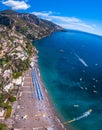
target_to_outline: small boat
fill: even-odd
[[[93,92],[94,93],[98,93],[95,89]]]
[[[91,113],[92,111],[92,109],[89,109],[88,112]]]
[[[80,78],[80,81],[82,81],[82,78]]]
[[[98,64],[95,64],[95,66],[98,66]]]
[[[62,49],[59,51],[62,53],[65,51]]]
[[[97,86],[93,85],[94,88],[97,88],[95,87]]]
[[[95,81],[98,82],[98,80]]]
[[[75,104],[74,107],[79,107],[79,105]]]
[[[85,88],[81,87],[79,87],[83,90]]]
[[[86,86],[85,89],[86,90],[87,90]]]
[[[89,116],[92,111],[92,109],[90,109],[84,113],[82,114],[84,115],[74,118],[73,119],[63,123],[65,125],[69,123],[71,123],[81,119],[85,117]]]

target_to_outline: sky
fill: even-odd
[[[20,12],[32,13],[32,14],[36,15],[41,18],[49,20],[67,29],[70,29],[79,30],[91,33],[97,34],[102,36],[102,0],[0,0],[0,10],[11,9]]]

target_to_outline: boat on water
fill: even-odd
[[[83,115],[72,119],[72,120],[65,122],[64,125],[74,122],[88,116],[88,114],[89,116],[92,111],[92,109],[89,109],[87,112],[83,113]]]
[[[74,107],[79,107],[79,105],[75,104]]]
[[[62,53],[65,51],[62,49],[58,50]]]

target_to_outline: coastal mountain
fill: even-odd
[[[36,56],[37,52],[35,48],[33,46],[31,41],[35,40],[40,39],[51,34],[53,32],[58,31],[62,31],[63,29],[63,28],[51,22],[46,20],[40,19],[36,16],[32,14],[24,13],[20,13],[10,10],[3,10],[5,11],[0,11],[0,87],[1,93],[3,92],[5,87],[8,88],[6,87],[10,88],[11,83],[14,79],[18,79],[22,74],[24,71],[28,69],[31,62],[32,57]],[[12,83],[12,87],[16,85]],[[8,92],[9,90],[7,89],[6,91]]]
[[[12,102],[16,100],[17,95],[19,91],[19,87],[21,86],[23,78],[22,77],[25,71],[34,65],[34,60],[36,63],[37,57],[37,51],[32,44],[32,41],[39,39],[40,39],[49,35],[53,32],[57,31],[61,31],[64,29],[63,28],[53,23],[46,20],[40,19],[36,16],[32,14],[25,13],[21,13],[15,12],[11,10],[3,10],[5,11],[0,11],[0,113],[2,109],[2,111],[7,114],[5,115],[4,113],[3,118],[3,119],[6,118],[6,119],[10,117],[12,109]],[[3,123],[6,123],[6,125],[0,123],[0,129],[4,129],[9,121],[5,122],[5,119]]]
[[[26,38],[30,39],[31,40],[41,39],[42,37],[46,36],[55,31],[62,30],[63,30],[63,28],[49,21],[41,19],[36,16],[32,14],[24,13],[20,13],[10,10],[3,10],[5,11],[1,11],[0,14],[0,24],[5,26],[9,28],[10,29],[12,29],[26,36]]]

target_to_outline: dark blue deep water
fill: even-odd
[[[92,112],[88,116],[74,122],[70,124],[74,130],[102,130],[102,37],[97,36],[86,33],[75,31],[71,31],[71,30],[67,32],[58,32],[54,33],[50,36],[41,40],[34,42],[34,44],[38,50],[39,52],[38,57],[39,55],[39,59],[38,61],[41,74],[44,83],[53,101],[56,108],[63,118],[64,120],[62,121],[67,121],[77,117],[81,116],[90,109],[92,109]],[[69,124],[65,125],[68,126]]]

